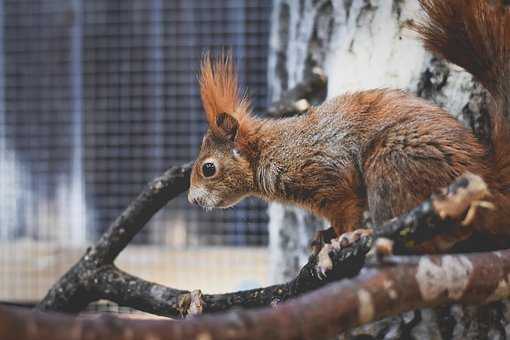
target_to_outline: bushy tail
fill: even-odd
[[[492,139],[495,179],[502,194],[510,197],[510,131],[506,120],[510,115],[510,6],[504,6],[502,0],[419,0],[425,14],[424,20],[419,23],[412,24],[412,29],[418,33],[427,49],[470,72],[491,94],[494,104],[491,110]]]

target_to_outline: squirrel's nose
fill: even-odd
[[[192,204],[199,205],[197,197],[195,196],[191,190],[190,190],[188,194],[188,200],[190,204]]]

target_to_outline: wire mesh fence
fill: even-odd
[[[49,286],[105,229],[147,182],[171,165],[190,161],[196,156],[206,126],[200,102],[197,77],[201,54],[207,49],[213,52],[231,49],[237,63],[241,84],[249,89],[256,113],[267,107],[266,64],[270,23],[271,0],[172,0],[1,0],[0,5],[0,245],[0,300],[37,300]],[[268,255],[262,249],[252,247],[267,245],[265,205],[257,200],[246,200],[234,209],[209,212],[190,206],[184,196],[172,202],[156,216],[119,259],[120,266],[149,279],[183,288],[200,288],[222,290],[263,283]]]

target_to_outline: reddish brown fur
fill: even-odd
[[[413,27],[421,34],[427,47],[471,71],[491,92],[496,102],[492,116],[494,149],[491,153],[466,129],[448,113],[434,105],[402,91],[379,89],[348,94],[331,99],[303,116],[276,120],[254,118],[238,95],[237,84],[229,58],[213,64],[206,57],[202,66],[201,92],[210,127],[193,171],[190,199],[204,206],[230,206],[246,196],[253,195],[269,200],[297,204],[330,221],[337,235],[361,227],[362,211],[368,210],[377,225],[414,207],[439,188],[446,186],[457,177],[467,171],[481,175],[487,181],[497,208],[496,212],[480,211],[473,225],[484,233],[506,236],[510,234],[510,156],[507,144],[509,133],[502,113],[508,108],[510,44],[510,15],[507,9],[491,7],[485,0],[420,0],[428,16],[427,22]],[[436,239],[421,248],[430,251],[440,251],[471,235],[473,228],[463,228],[461,232]],[[200,170],[205,161],[215,161],[220,169],[213,178],[205,178]],[[224,111],[233,119],[218,125],[216,116]]]
[[[230,54],[223,55],[214,62],[212,62],[209,54],[205,54],[202,60],[201,68],[200,87],[202,101],[211,132],[218,137],[222,137],[222,131],[218,128],[216,120],[219,113],[226,113],[233,116],[239,123],[240,133],[243,137],[238,139],[238,142],[242,144],[244,148],[248,148],[247,141],[248,137],[251,133],[253,126],[250,115],[250,102],[248,98],[240,93],[239,90],[237,78]]]

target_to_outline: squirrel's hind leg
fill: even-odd
[[[401,133],[401,140],[388,138],[382,140],[378,148],[368,155],[364,164],[364,180],[366,188],[369,212],[376,229],[385,222],[408,211],[421,203],[436,191],[447,186],[457,177],[465,172],[484,173],[475,149],[472,156],[468,153],[459,154],[447,153],[448,150],[454,150],[459,147],[452,141],[443,145],[437,145],[427,139],[413,142],[411,137]],[[423,247],[429,252],[439,252],[447,250],[457,243],[468,237],[474,231],[472,227],[466,226],[461,229],[437,236],[424,244],[416,245],[416,249]]]

